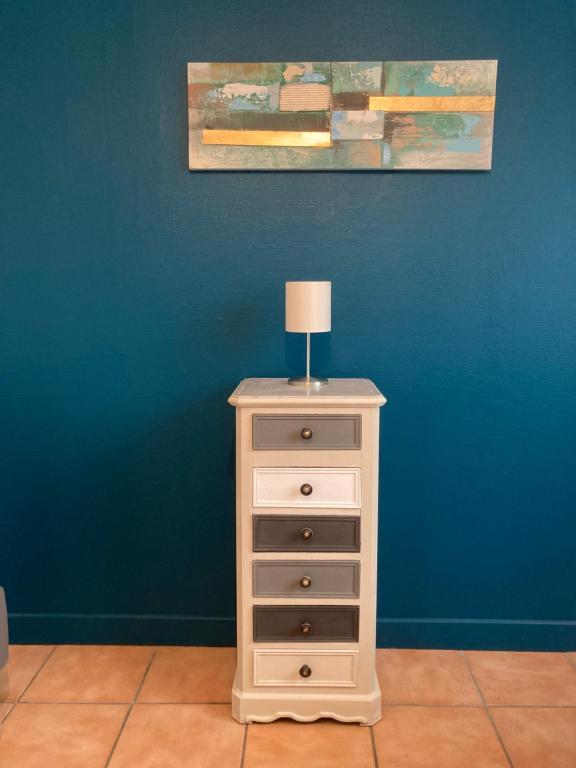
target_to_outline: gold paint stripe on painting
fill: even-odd
[[[245,130],[226,130],[204,129],[202,135],[202,143],[207,144],[228,145],[265,146],[321,147],[332,147],[330,132],[273,131]]]
[[[376,111],[402,112],[490,112],[495,110],[495,96],[449,96],[435,97],[401,96],[369,96],[369,110]]]

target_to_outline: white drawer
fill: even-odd
[[[361,501],[360,476],[360,468],[255,468],[253,479],[253,507],[356,508],[360,508]]]
[[[354,687],[357,685],[358,665],[358,651],[353,650],[309,651],[259,650],[253,652],[254,670],[254,686]]]

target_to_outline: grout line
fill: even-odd
[[[154,650],[152,653],[145,670],[139,685],[137,688],[132,700],[132,706],[136,703],[139,695],[143,687],[146,678],[154,660],[156,656],[157,650]]]
[[[5,715],[0,719],[0,726],[7,719],[10,713],[11,713],[15,706],[15,704],[11,702],[2,702],[9,705],[9,708]]]
[[[469,673],[479,695],[486,713],[491,723],[498,740],[502,748],[508,763],[511,768],[514,768],[513,763],[504,742],[502,737],[499,732],[490,710],[486,703],[483,693],[473,673],[469,660],[464,652],[460,650],[460,653],[464,660]]]
[[[9,717],[15,709],[16,704],[11,702],[9,703],[13,704],[4,717],[0,722],[3,724],[7,721]],[[8,703],[10,702],[6,702],[4,703]]]
[[[59,701],[41,700],[43,701],[23,702],[19,703],[23,705],[43,704],[52,705],[68,705],[72,704],[76,705],[87,706],[91,705],[96,706],[111,706],[115,705],[120,706],[134,705],[143,706],[172,706],[176,705],[181,706],[230,706],[230,702],[197,702],[167,701],[157,702],[119,701],[79,701],[75,700],[65,701]],[[1,702],[8,704],[16,702]]]
[[[106,761],[104,768],[108,768],[109,765],[112,758],[117,745],[123,732],[128,719],[130,714],[132,710],[132,705],[130,705],[127,710],[123,719],[118,733],[112,745],[110,753]]]
[[[110,753],[106,762],[104,768],[108,768],[116,748],[123,733],[129,717],[139,694],[142,688],[157,651],[155,649],[151,655],[141,680],[133,696],[132,701],[129,706],[122,722],[118,733],[113,743]]]
[[[42,663],[38,668],[30,680],[13,703],[13,705],[2,721],[4,723],[12,713],[15,709],[17,704],[23,703],[25,702],[21,702],[22,698],[27,691],[45,666],[54,653],[58,646],[54,645],[52,649]]]
[[[187,701],[175,700],[173,701],[138,701],[134,703],[140,706],[154,706],[158,705],[163,706],[177,705],[186,706],[231,706],[231,701]]]
[[[23,697],[47,663],[55,652],[58,646],[55,645],[44,661],[37,670],[36,672],[17,698],[16,703],[20,703]]]
[[[382,705],[382,709],[389,708],[410,708],[414,707],[427,708],[460,708],[464,709],[479,708],[483,708],[484,705],[480,703],[468,704],[448,704],[426,703],[418,703],[388,702]]]
[[[72,705],[85,706],[129,706],[133,703],[129,701],[76,701],[72,700],[62,701],[63,700],[57,701],[41,700],[43,701],[25,701],[19,702],[19,706],[29,706],[27,707],[44,705],[55,706],[68,706]]]
[[[378,758],[377,753],[374,735],[373,726],[369,726],[370,733],[372,746],[374,764],[375,768],[379,768]]]
[[[248,724],[245,724],[244,729],[244,733],[241,753],[240,762],[240,768],[244,768],[244,764],[247,744],[248,728]]]
[[[421,704],[417,703],[403,704],[397,704],[391,703],[383,704],[381,708],[450,708],[473,709],[480,709],[488,706],[491,709],[505,708],[506,709],[520,709],[524,708],[529,709],[576,709],[576,702],[573,704],[562,705],[544,704],[493,704],[489,705],[483,704]]]
[[[18,702],[23,706],[43,705],[58,706],[76,705],[81,706],[129,706],[136,705],[140,707],[169,706],[197,707],[208,706],[230,706],[230,702],[193,702],[171,701],[154,702],[112,701],[56,701],[45,700],[30,702]],[[482,704],[440,704],[400,703],[387,703],[382,705],[382,709],[391,708],[423,708],[428,709],[432,708],[447,709],[482,709],[486,706]],[[489,705],[489,709],[576,709],[576,702],[572,704],[559,705],[553,704],[497,704]],[[2,703],[15,706],[16,702],[7,702]]]
[[[498,708],[507,709],[576,709],[576,703],[569,705],[562,705],[540,704],[499,704],[489,705],[489,709],[500,709]]]

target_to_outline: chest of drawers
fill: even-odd
[[[380,718],[380,693],[375,671],[378,468],[379,409],[386,401],[371,381],[363,379],[333,379],[320,390],[308,391],[289,386],[286,379],[245,379],[228,400],[236,408],[237,520],[237,667],[232,694],[232,714],[240,722],[268,722],[284,716],[307,722],[322,717],[372,724]]]

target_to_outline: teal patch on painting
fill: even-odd
[[[386,62],[384,66],[384,94],[402,96],[432,96],[453,95],[453,89],[428,82],[428,79],[432,72],[433,67],[432,63]]]
[[[415,124],[423,139],[432,136],[443,139],[452,138],[458,138],[465,134],[467,130],[466,123],[462,115],[453,113],[415,113],[413,116]]]
[[[382,163],[383,167],[387,167],[390,165],[392,152],[391,151],[391,145],[387,142],[382,142]]]
[[[334,62],[332,65],[332,74],[333,90],[335,93],[358,92],[371,92],[375,93],[380,92],[382,83],[382,76],[383,62]]]
[[[454,139],[445,142],[445,147],[447,151],[460,152],[479,152],[481,147],[481,143],[479,139],[468,137],[464,138]]]
[[[402,62],[384,62],[384,94],[403,96],[478,96],[482,95],[495,96],[497,65],[497,61],[478,61]]]

